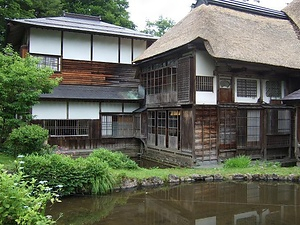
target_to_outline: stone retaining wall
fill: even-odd
[[[220,174],[208,175],[204,175],[194,174],[187,177],[179,177],[176,175],[170,174],[167,180],[164,180],[158,177],[152,177],[140,180],[129,178],[124,178],[120,185],[116,186],[115,189],[126,189],[137,188],[154,187],[166,185],[186,183],[201,182],[226,181],[270,181],[293,182],[300,182],[300,175],[291,175],[285,176],[274,174],[236,174],[225,177]]]

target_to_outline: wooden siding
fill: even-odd
[[[195,117],[195,159],[202,161],[215,161],[218,159],[217,144],[217,131],[218,127],[217,122],[218,118],[217,117],[217,107],[203,107],[201,108],[196,108]]]
[[[193,110],[192,108],[188,108],[186,109],[182,109],[181,126],[181,131],[180,129],[181,137],[181,151],[184,152],[191,153],[193,152],[194,144],[194,139],[193,135],[194,133],[194,121]]]
[[[61,73],[54,73],[53,77],[63,77],[61,84],[70,85],[97,85],[120,86],[124,87],[129,86],[138,86],[139,80],[134,78],[136,70],[132,65],[99,62],[85,61],[70,60],[62,59]]]
[[[96,120],[87,120],[89,125],[88,131],[88,135],[79,136],[49,136],[48,142],[50,145],[54,145],[58,146],[58,149],[66,151],[79,150],[91,150],[103,147],[108,149],[115,150],[126,151],[132,156],[137,156],[140,150],[140,143],[141,143],[139,139],[131,138],[101,138],[101,120]],[[40,125],[43,127],[45,120],[33,120],[32,123]]]

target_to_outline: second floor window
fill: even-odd
[[[282,96],[281,91],[281,82],[279,81],[266,81],[266,96],[272,98],[280,98]]]
[[[213,92],[213,78],[215,77],[203,76],[196,76],[196,91]]]
[[[60,57],[56,56],[42,55],[34,55],[34,57],[36,57],[40,60],[38,66],[39,68],[43,67],[47,67],[46,66],[51,68],[52,70],[56,72],[56,71],[60,71]]]
[[[253,98],[257,97],[258,92],[257,88],[258,90],[257,80],[253,79],[237,79],[237,97],[240,97]]]

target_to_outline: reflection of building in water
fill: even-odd
[[[300,215],[299,198],[296,191],[298,187],[295,185],[288,185],[284,184],[272,185],[256,183],[237,183],[233,185],[232,183],[204,183],[196,185],[181,186],[166,190],[151,193],[146,196],[145,206],[147,217],[146,225],[163,224],[198,225],[256,225],[297,224],[297,220]]]

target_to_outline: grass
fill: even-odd
[[[276,174],[280,176],[296,175],[300,175],[300,167],[281,167],[276,164],[271,163],[267,162],[253,162],[249,167],[245,168],[225,168],[221,166],[214,168],[164,168],[166,169],[154,168],[148,169],[144,168],[140,168],[136,170],[116,169],[111,169],[111,173],[112,173],[114,177],[119,177],[135,178],[139,180],[152,177],[158,177],[165,180],[167,179],[169,174],[173,174],[182,177],[187,177],[193,174],[206,175],[210,175],[219,174],[226,178],[236,174]],[[4,168],[10,170],[15,167],[14,160],[13,156],[8,156],[0,152],[0,164],[4,164]]]
[[[0,153],[0,164],[3,164],[5,169],[10,170],[14,169],[15,167],[15,162],[14,164],[15,158],[13,156],[5,155],[7,154]]]

